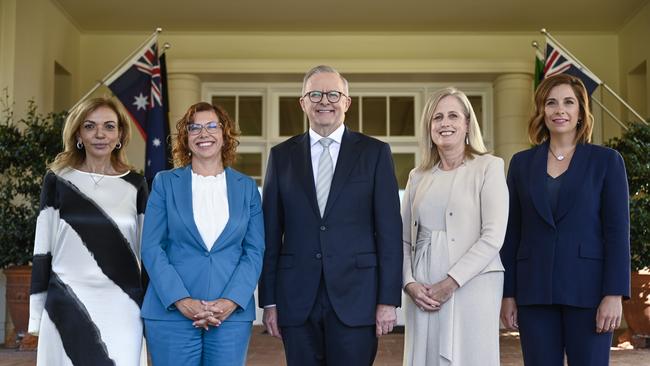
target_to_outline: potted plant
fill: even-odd
[[[7,332],[4,343],[8,347],[16,346],[26,332],[29,313],[29,292],[31,273],[30,263],[32,256],[36,221],[39,211],[39,202],[42,179],[46,171],[46,166],[62,149],[62,129],[65,117],[64,113],[43,115],[37,113],[37,108],[34,102],[29,102],[25,117],[16,119],[8,103],[8,97],[5,91],[0,122],[0,266],[7,278],[6,302],[15,332]]]
[[[628,179],[630,199],[630,226],[631,262],[631,298],[623,303],[623,311],[628,327],[628,333],[625,337],[629,339],[635,347],[645,347],[650,337],[650,125],[642,123],[629,124],[629,130],[625,131],[621,137],[610,140],[607,145],[619,151],[624,158]]]

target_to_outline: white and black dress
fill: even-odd
[[[96,366],[111,365],[123,366],[146,365],[143,349],[143,332],[140,310],[144,293],[140,260],[140,237],[148,191],[145,180],[141,175],[131,172],[116,176],[91,174],[73,169],[66,169],[58,173],[48,172],[44,179],[36,231],[30,303],[29,333],[39,335],[37,365],[92,365]]]

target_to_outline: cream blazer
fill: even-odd
[[[467,159],[458,169],[453,182],[448,204],[445,213],[445,221],[450,267],[447,273],[461,286],[479,274],[494,271],[505,271],[498,254],[504,240],[507,225],[509,202],[509,196],[504,173],[504,161],[500,158],[488,154],[474,156],[474,159]],[[421,171],[416,168],[410,173],[402,204],[403,236],[403,286],[414,281],[411,260],[415,245],[419,222],[417,214],[422,198],[433,181],[433,172],[439,169],[437,165],[429,171]]]

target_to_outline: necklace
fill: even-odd
[[[86,164],[86,167],[89,172],[88,173],[90,177],[94,184],[94,188],[97,188],[100,182],[104,179],[106,175],[105,172],[101,173],[97,173],[93,170]]]
[[[549,145],[549,150],[552,155],[555,159],[559,161],[563,161],[565,159],[566,155],[560,154],[556,155],[550,147]],[[569,152],[569,153],[573,151],[573,149]]]

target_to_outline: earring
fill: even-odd
[[[469,137],[468,133],[466,133],[465,144],[468,145],[469,145]]]
[[[580,127],[582,123],[582,119],[579,119],[577,122],[577,127]]]
[[[119,142],[115,145],[115,149],[118,150],[122,148],[122,144],[121,141],[117,141]]]
[[[81,140],[78,140],[76,144],[76,146],[78,150],[82,150],[84,146]]]

